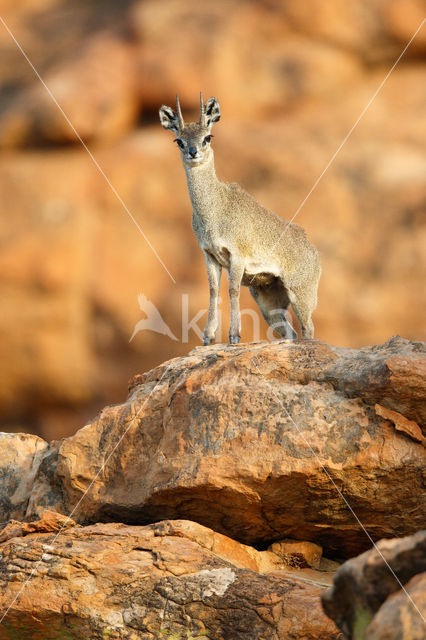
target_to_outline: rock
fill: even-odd
[[[425,444],[426,441],[419,426],[416,422],[409,420],[398,412],[383,407],[379,404],[375,404],[375,409],[376,413],[383,418],[389,420],[394,425],[396,429],[405,433],[414,440]]]
[[[319,569],[320,571],[329,572],[335,572],[341,566],[340,563],[324,557],[322,557],[320,563]]]
[[[415,604],[422,614],[426,613],[424,593],[420,591],[424,583],[424,575],[412,578],[426,571],[426,531],[421,531],[410,537],[390,540],[381,540],[375,548],[344,563],[338,570],[334,578],[333,586],[322,595],[322,601],[325,612],[333,619],[349,640],[375,640],[379,638],[413,640],[417,637],[418,630],[424,628],[421,616],[407,599],[400,587],[409,583]],[[387,631],[391,631],[390,635],[386,635]],[[415,598],[419,593],[420,599]]]
[[[177,0],[169,0],[159,3],[154,0],[146,0],[135,4],[131,13],[136,42],[139,42],[139,78],[145,104],[156,112],[159,104],[168,100],[178,91],[184,104],[197,109],[199,90],[208,83],[209,92],[222,96],[224,104],[238,112],[240,119],[263,117],[274,110],[288,111],[310,100],[333,93],[337,89],[355,82],[363,74],[358,56],[344,47],[337,48],[327,42],[304,37],[292,32],[284,12],[276,6],[240,1],[230,4],[224,0],[219,0],[209,5],[202,5],[195,0],[188,0],[183,7]],[[184,82],[179,71],[186,68]],[[176,44],[171,52],[169,45],[171,39]],[[191,28],[190,40],[185,26]],[[258,47],[251,46],[255,40]],[[256,55],[260,49],[263,55]]]
[[[285,3],[281,9],[296,30],[308,34],[314,39],[324,40],[340,47],[355,51],[370,65],[395,60],[402,49],[410,39],[424,16],[423,6],[421,0],[389,0],[385,2],[373,0],[367,3],[360,3],[355,0],[331,0],[325,7],[321,0],[308,0],[303,3]],[[425,39],[424,32],[420,31],[412,46],[414,51],[408,51],[408,56],[425,52]]]
[[[342,349],[314,341],[285,341],[234,346],[219,345],[196,349],[186,357],[174,359],[134,380],[127,402],[106,409],[74,436],[51,444],[46,451],[35,479],[26,517],[38,518],[45,508],[57,510],[82,523],[123,519],[129,523],[147,523],[167,517],[191,519],[244,543],[264,547],[285,537],[320,544],[328,558],[346,558],[370,547],[370,540],[348,508],[348,504],[373,539],[413,533],[425,524],[425,495],[421,480],[426,458],[425,448],[381,418],[374,409],[376,403],[392,407],[422,424],[424,383],[418,374],[424,355],[424,345],[395,338],[382,345],[358,350]]]
[[[127,131],[138,119],[141,107],[136,84],[136,69],[134,48],[128,34],[124,34],[124,12],[110,7],[108,12],[96,5],[88,6],[77,0],[71,12],[65,1],[55,2],[53,7],[42,8],[39,1],[4,17],[17,41],[21,43],[34,67],[46,86],[44,86],[9,34],[0,44],[3,63],[0,67],[0,147],[14,147],[66,144],[79,142],[67,118],[84,141],[110,140]],[[28,22],[31,26],[31,37],[28,39]],[[56,106],[52,94],[61,107]]]
[[[144,240],[112,194],[105,193],[105,181],[90,164],[83,149],[3,157],[0,161],[0,194],[5,207],[14,221],[13,225],[1,224],[0,290],[5,309],[0,319],[0,357],[3,363],[0,390],[0,414],[13,424],[17,419],[25,425],[26,418],[42,431],[47,439],[56,439],[73,432],[108,402],[121,398],[128,378],[138,369],[141,355],[128,340],[134,325],[142,314],[137,305],[137,294],[142,290],[158,307],[170,324],[170,319],[155,293],[159,286],[165,289],[168,275],[151,262]],[[128,165],[119,167],[113,157],[104,157],[101,163],[117,187],[127,181],[129,168],[137,166],[145,177],[133,183],[135,200],[126,203],[135,212],[144,181],[156,192],[155,179],[157,168],[143,162],[140,153],[128,149],[118,156],[126,156]],[[167,338],[159,348],[155,341],[148,348],[142,339],[143,357],[156,362],[169,356],[170,344]],[[183,244],[187,233],[182,219],[181,232],[165,239],[164,252],[172,256],[177,236]],[[114,350],[122,341],[124,346],[117,349],[116,356],[99,368],[98,353]],[[155,233],[147,232],[155,246],[160,246],[164,228],[158,228]],[[177,279],[185,278],[183,269],[178,266],[173,270]],[[145,208],[154,193],[146,192]],[[176,291],[175,303],[180,305],[180,291]],[[122,242],[130,249],[123,257]],[[101,378],[103,390],[99,396],[97,390]],[[95,246],[97,268],[92,264]],[[126,271],[133,273],[132,279],[122,275]],[[149,146],[145,136],[140,144]],[[116,374],[119,370],[125,371],[124,377]],[[19,186],[25,181],[25,193]],[[148,331],[148,338],[157,335]]]
[[[421,342],[411,342],[396,336],[381,345],[355,350],[344,349],[336,351],[342,356],[334,361],[330,368],[325,367],[323,371],[319,370],[317,374],[322,381],[330,381],[337,389],[341,390],[350,397],[360,397],[369,404],[376,406],[375,398],[387,408],[395,411],[412,420],[417,421],[422,429],[426,430],[426,408],[423,401],[425,390],[426,364],[426,344]]]
[[[392,0],[382,4],[381,9],[384,20],[384,27],[387,32],[393,36],[396,40],[405,45],[412,37],[414,32],[412,28],[414,24],[420,25],[424,16],[424,9],[422,0]],[[426,49],[426,36],[423,30],[421,29],[412,43],[412,48],[409,55],[413,57],[418,56],[424,56]]]
[[[76,523],[71,519],[65,516],[52,511],[46,510],[40,520],[32,522],[23,522],[15,520],[10,520],[0,532],[0,544],[12,538],[21,537],[25,536],[31,533],[38,533],[59,532],[66,528],[75,527]]]
[[[44,75],[44,81],[60,105],[67,118],[66,119],[42,84],[35,76],[33,83],[16,94],[8,102],[7,108],[0,114],[0,145],[6,147],[15,147],[45,143],[65,144],[78,142],[75,132],[67,120],[68,119],[84,141],[113,139],[129,129],[136,122],[140,110],[135,87],[134,60],[131,47],[108,34],[97,34],[71,59],[62,60]]]
[[[322,549],[320,546],[310,542],[303,542],[289,539],[273,543],[269,548],[269,550],[280,557],[284,564],[295,567],[310,567],[318,569],[320,566],[322,555]]]
[[[65,637],[74,638],[113,638],[117,640],[147,640],[151,638],[199,638],[245,640],[288,639],[337,640],[340,632],[321,610],[320,595],[324,589],[321,579],[317,582],[281,572],[262,574],[252,570],[252,562],[245,547],[214,533],[197,524],[186,522],[161,522],[144,527],[119,524],[100,524],[63,530],[59,537],[48,534],[35,533],[3,543],[0,548],[0,603],[2,611],[10,605],[31,573],[31,579],[4,619],[0,631],[0,640],[30,640]]]
[[[414,576],[405,586],[405,592],[400,590],[389,596],[380,608],[367,628],[365,636],[366,640],[424,640],[426,624],[424,620],[426,612],[426,572]],[[415,605],[407,598],[408,593]]]
[[[42,457],[47,447],[47,443],[40,438],[29,434],[17,433],[0,433],[0,523],[13,518],[23,519],[26,511],[34,480]]]

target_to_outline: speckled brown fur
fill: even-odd
[[[218,180],[215,172],[213,151],[210,144],[212,125],[220,119],[220,108],[217,99],[211,98],[204,104],[201,97],[199,122],[184,124],[178,98],[176,111],[163,105],[160,110],[160,120],[163,127],[172,130],[177,136],[176,140],[181,150],[182,161],[186,172],[188,188],[193,210],[192,225],[206,260],[210,292],[210,303],[207,323],[204,332],[204,345],[213,342],[217,324],[217,305],[221,271],[224,267],[229,273],[229,289],[231,306],[230,343],[238,343],[240,338],[240,318],[239,301],[240,285],[248,286],[265,319],[281,336],[293,338],[297,336],[286,320],[286,310],[291,303],[301,325],[303,338],[313,338],[314,330],[311,315],[317,304],[317,290],[321,271],[319,253],[307,238],[303,229],[298,225],[288,223],[274,213],[265,208],[237,183],[227,184]]]

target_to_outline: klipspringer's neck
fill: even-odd
[[[211,150],[208,158],[205,163],[195,164],[184,163],[186,174],[189,193],[194,212],[201,217],[205,218],[209,216],[210,212],[215,210],[221,202],[223,198],[223,185],[218,179],[215,172],[213,151]]]

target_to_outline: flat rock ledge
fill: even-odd
[[[197,524],[186,521],[167,521],[145,526],[135,526],[113,523],[79,526],[71,522],[58,536],[42,532],[46,525],[41,520],[37,531],[10,538],[0,546],[0,609],[6,608],[14,599],[30,575],[31,579],[0,627],[0,640],[99,640],[146,640],[190,638],[194,640],[272,640],[278,638],[339,640],[340,631],[321,609],[320,596],[332,579],[326,571],[287,571],[279,568],[271,552],[258,552]],[[46,526],[52,527],[52,515]]]

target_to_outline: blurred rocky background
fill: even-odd
[[[422,0],[243,0],[210,2],[169,0],[0,0],[0,14],[118,193],[113,192],[5,28],[0,22],[0,293],[3,307],[0,317],[0,430],[38,433],[47,440],[75,432],[105,404],[124,400],[128,378],[172,357],[184,354],[200,340],[194,332],[182,343],[182,312],[192,318],[209,303],[204,261],[191,228],[191,213],[183,169],[171,135],[161,129],[157,116],[160,104],[172,104],[178,91],[186,118],[197,117],[199,90],[220,100],[223,118],[214,130],[217,174],[226,181],[238,181],[265,205],[290,220],[426,14]],[[296,218],[322,253],[323,273],[315,315],[316,337],[335,345],[354,347],[383,342],[395,333],[411,339],[424,339],[426,166],[426,30],[424,26]],[[145,329],[128,342],[138,321],[144,317],[137,300],[141,293],[154,304],[178,340]],[[118,199],[119,195],[175,280],[175,285]],[[226,327],[228,316],[226,280],[222,281],[222,308]],[[243,319],[243,340],[253,339],[252,319]],[[240,302],[243,308],[255,308],[246,289]],[[262,338],[267,331],[262,319]]]

